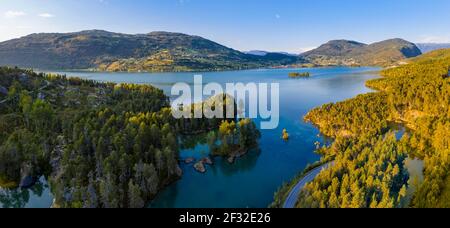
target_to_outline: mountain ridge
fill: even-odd
[[[332,66],[336,65],[347,66],[389,66],[407,58],[419,56],[421,52],[415,44],[402,39],[392,39],[370,44],[349,40],[332,40],[313,50],[297,55],[279,52],[251,51],[246,53],[224,46],[216,42],[194,35],[161,31],[156,31],[144,34],[132,34],[118,33],[101,30],[84,30],[79,32],[63,33],[36,33],[16,39],[0,42],[0,65],[49,70],[84,70],[129,72],[208,71],[235,70],[274,67],[293,67]]]
[[[219,44],[213,41],[205,39],[199,36],[193,36],[181,33],[175,33],[158,31],[145,34],[132,34],[115,33],[102,30],[85,30],[80,32],[64,33],[37,33],[0,43],[0,65],[8,65],[29,68],[62,69],[91,69],[111,71],[187,71],[243,69],[265,67],[298,63],[298,57],[284,55],[256,56],[246,54]]]

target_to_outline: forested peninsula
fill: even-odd
[[[185,135],[219,131],[218,135],[223,138],[222,143],[214,142],[221,155],[231,156],[238,148],[242,153],[257,146],[259,132],[252,121],[234,118],[224,119],[175,119],[172,115],[169,101],[162,91],[151,86],[145,85],[103,83],[58,75],[37,73],[32,71],[3,67],[0,72],[0,188],[31,187],[39,176],[45,176],[50,184],[51,190],[55,198],[53,207],[84,208],[138,208],[145,207],[161,189],[182,177],[182,172],[179,166],[179,139]],[[228,96],[218,95],[214,108],[231,104]],[[229,134],[218,129],[224,126],[236,126]]]
[[[407,65],[388,69],[381,71],[382,78],[366,82],[369,87],[378,90],[378,92],[362,95],[349,100],[333,104],[327,104],[308,113],[304,118],[319,127],[322,133],[335,139],[331,146],[320,148],[317,152],[324,156],[323,161],[333,159],[335,164],[321,173],[302,190],[297,203],[298,208],[314,208],[318,207],[337,208],[379,208],[412,207],[422,208],[449,207],[450,197],[450,56],[450,49],[435,51],[410,60]],[[408,157],[412,159],[422,159],[425,164],[424,173],[425,179],[421,184],[411,180],[405,167],[405,162]],[[401,123],[409,129],[399,141],[389,127],[391,123]],[[417,185],[415,193],[411,201],[406,198],[407,189],[413,184]],[[275,202],[282,202],[281,198],[291,185],[287,185],[275,196]]]

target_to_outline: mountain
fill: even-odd
[[[243,52],[246,54],[260,56],[264,56],[268,54],[270,52],[258,50],[250,50],[252,51]]]
[[[442,49],[446,49],[450,48],[450,43],[417,43],[416,45],[422,52],[423,53],[427,53],[435,50]]]
[[[18,66],[28,68],[53,69],[90,69],[112,71],[197,71],[243,69],[293,64],[299,61],[299,57],[279,54],[270,54],[263,56],[250,55],[237,51],[201,37],[178,33],[160,32],[133,35],[109,32],[100,30],[91,30],[72,33],[48,33],[34,34],[17,39],[7,41],[0,43],[0,65]]]
[[[360,43],[355,41],[343,40],[332,40],[322,45],[316,49],[303,53],[302,55],[307,56],[344,56],[348,54],[355,49],[367,46],[366,44]]]
[[[355,65],[378,66],[388,66],[402,60],[420,55],[422,53],[415,44],[401,39],[392,39],[368,45],[354,41],[344,40],[333,40],[323,45],[316,49],[301,54],[301,57],[314,64],[323,66],[326,65],[344,65],[351,66]]]
[[[252,50],[250,51],[245,52],[243,53],[252,55],[261,56],[265,56],[269,54],[279,54],[289,56],[298,56],[298,54],[294,54],[286,52],[273,52],[258,50]]]

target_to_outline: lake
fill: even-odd
[[[327,139],[320,136],[317,128],[303,121],[303,116],[311,109],[326,103],[341,101],[354,97],[359,94],[371,92],[365,85],[365,81],[379,77],[377,72],[379,68],[364,67],[360,68],[332,67],[332,68],[292,69],[278,69],[193,73],[101,73],[79,72],[59,72],[65,74],[95,80],[125,83],[151,84],[163,90],[169,95],[172,84],[179,82],[193,83],[193,75],[202,74],[204,83],[215,82],[220,84],[241,82],[245,84],[250,82],[259,83],[280,83],[280,124],[276,130],[261,130],[260,151],[254,151],[242,158],[237,160],[235,165],[216,157],[214,166],[208,166],[205,174],[198,173],[193,169],[193,165],[180,164],[183,170],[183,176],[181,180],[165,188],[149,206],[157,208],[265,208],[273,201],[273,195],[282,184],[290,180],[305,168],[307,164],[312,163],[320,159],[314,152],[316,141],[326,143]],[[180,155],[182,159],[190,157],[201,158],[209,154],[208,147],[200,141],[193,140],[191,148],[183,149]],[[46,194],[29,194],[28,203],[19,204],[34,207],[46,207],[51,204],[51,198]],[[310,72],[313,77],[302,79],[290,79],[287,75],[291,72]],[[283,129],[287,129],[291,137],[288,142],[282,141],[281,136]],[[5,205],[5,197],[0,197],[0,206]],[[49,187],[43,184],[43,192]]]

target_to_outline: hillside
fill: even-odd
[[[392,39],[375,43],[368,45],[354,41],[342,40],[337,40],[331,41],[323,45],[318,48],[300,55],[312,63],[323,66],[324,65],[341,65],[352,66],[356,65],[377,66],[388,66],[407,58],[415,57],[421,54],[421,52],[413,43],[400,39]]]
[[[407,62],[413,63],[417,63],[431,61],[439,59],[450,59],[450,48],[448,49],[441,49],[432,51],[421,55],[414,58],[408,59]]]
[[[332,40],[322,45],[316,49],[303,53],[303,55],[308,56],[335,56],[339,57],[341,56],[345,56],[351,53],[353,50],[367,46],[366,44],[360,43],[355,41],[341,40]]]
[[[403,207],[426,208],[447,207],[450,194],[450,148],[450,78],[447,73],[450,68],[450,49],[425,54],[414,59],[412,63],[398,67],[386,69],[381,72],[382,78],[372,80],[367,83],[369,87],[381,91],[362,95],[342,102],[327,104],[312,110],[305,116],[305,120],[314,124],[320,128],[321,133],[335,139],[332,145],[318,149],[318,153],[324,156],[322,164],[329,159],[334,159],[334,165],[324,170],[311,182],[307,184],[299,195],[297,207],[302,208],[399,208]],[[418,180],[408,173],[405,161],[409,158],[424,160],[423,174],[425,179]],[[407,133],[400,138],[394,134],[395,128],[390,127],[393,123],[400,123],[408,128]],[[284,187],[276,195],[275,202],[282,202]],[[408,198],[408,192],[414,196]]]
[[[258,56],[245,54],[201,37],[177,33],[161,32],[154,32],[147,34],[130,35],[97,30],[91,30],[73,33],[50,33],[34,34],[20,38],[0,43],[0,65],[16,66],[28,68],[53,69],[90,69],[112,71],[195,71],[241,69],[274,66],[297,63],[298,57],[279,54],[272,54],[264,56]]]
[[[238,119],[233,116],[224,118],[184,118],[178,119],[173,117],[168,98],[161,90],[149,85],[104,83],[52,74],[45,74],[16,68],[0,67],[0,88],[6,89],[6,94],[0,91],[0,206],[11,197],[10,190],[32,187],[41,176],[45,176],[53,197],[53,207],[72,208],[144,208],[163,189],[180,178],[183,173],[179,165],[181,142],[180,138],[212,132],[216,140],[212,140],[217,155],[235,158],[237,150],[240,157],[257,146],[260,133],[251,119]],[[219,109],[226,110],[225,106],[233,103],[229,96],[217,95],[200,104],[192,106],[192,114],[197,106],[201,108],[207,105],[215,110]],[[27,190],[26,194],[18,193],[20,199],[29,197]],[[233,143],[223,143],[230,137],[234,138]]]

